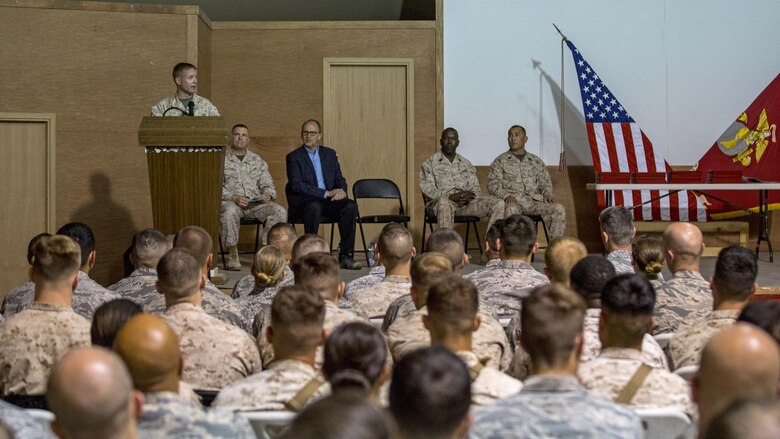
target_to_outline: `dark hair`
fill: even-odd
[[[515,128],[520,128],[523,132],[524,136],[525,135],[527,134],[526,130],[523,126],[515,124],[516,125],[513,125],[509,128],[508,132]]]
[[[389,408],[401,433],[405,436],[438,438],[450,436],[458,427],[468,414],[471,402],[471,385],[467,366],[454,353],[439,345],[433,345],[407,354],[396,363],[393,371],[389,394]]]
[[[311,122],[315,123],[317,125],[319,133],[320,132],[322,132],[322,128],[320,123],[318,120],[314,119],[308,119],[303,123],[301,127],[301,130],[303,133],[305,125]]]
[[[520,339],[523,347],[528,353],[534,366],[538,368],[548,368],[565,364],[574,349],[576,338],[583,330],[583,324],[586,306],[582,298],[561,283],[554,283],[534,288],[528,296],[522,300],[521,317],[521,330]]]
[[[384,369],[388,351],[384,336],[377,328],[369,324],[360,322],[351,322],[339,326],[329,335],[324,348],[324,362],[322,368],[323,373],[330,382],[333,394],[343,390],[353,390],[366,397],[379,379]]]
[[[132,252],[134,265],[138,268],[142,267],[149,268],[155,268],[160,258],[168,251],[168,244],[166,236],[157,229],[149,228],[141,231],[134,235],[132,245]]]
[[[34,254],[35,246],[41,239],[45,237],[49,237],[53,236],[52,234],[46,232],[40,233],[36,235],[29,241],[27,251],[27,260],[29,265],[33,266],[33,258]]]
[[[448,127],[441,131],[441,138],[443,139],[445,136],[447,132],[453,132],[457,138],[458,136],[459,138],[459,134],[458,132],[455,128],[451,127]]]
[[[535,224],[531,219],[523,215],[517,214],[504,218],[501,228],[501,248],[504,253],[509,256],[522,257],[528,256],[532,251],[536,242],[537,232]]]
[[[625,273],[619,275],[607,282],[602,292],[601,299],[603,308],[612,311],[623,314],[640,315],[652,315],[654,308],[656,296],[653,288],[648,279],[643,276],[632,273]]]
[[[81,247],[81,267],[86,266],[90,253],[95,250],[95,237],[90,227],[83,223],[79,222],[72,222],[64,225],[56,232],[56,234],[68,236],[75,241]]]
[[[501,236],[501,227],[503,222],[503,218],[498,220],[494,221],[486,231],[485,239],[488,243],[489,248],[491,251],[498,252],[497,243]]]
[[[197,70],[196,66],[190,63],[185,62],[181,62],[177,64],[173,68],[172,72],[172,76],[174,80],[181,75],[182,72],[189,69],[193,69]]]
[[[451,274],[432,285],[428,292],[426,304],[431,323],[442,333],[462,335],[471,334],[473,330],[473,323],[479,309],[478,293],[477,289],[471,281],[454,274]]]
[[[601,255],[588,255],[576,263],[570,271],[570,285],[573,290],[579,294],[586,300],[596,300],[601,298],[602,291],[607,282],[616,276],[616,271],[613,264]]]
[[[631,243],[633,235],[633,214],[631,210],[623,206],[612,206],[603,210],[599,216],[599,222],[602,231],[606,232],[612,241],[617,245],[623,246]]]
[[[183,248],[190,251],[194,255],[200,266],[205,265],[212,250],[213,246],[213,240],[207,231],[203,228],[199,226],[186,226],[178,231],[174,238],[174,248]]]
[[[339,264],[336,256],[330,253],[320,252],[314,252],[301,257],[294,262],[291,267],[295,277],[295,282],[318,293],[326,300],[333,300],[337,298],[341,280]]]
[[[90,333],[92,344],[112,349],[114,340],[119,331],[130,318],[143,312],[141,306],[128,299],[116,299],[103,304],[96,309],[92,320]]]
[[[294,263],[303,256],[310,253],[315,252],[329,251],[329,246],[327,242],[317,234],[304,234],[296,239],[292,249],[292,262]]]
[[[290,342],[295,344],[289,347],[297,352],[307,352],[311,349],[315,349],[320,344],[325,313],[325,304],[322,297],[314,291],[299,285],[295,285],[281,288],[272,300],[271,311],[271,326],[277,335],[282,328],[292,335]]]
[[[281,437],[283,439],[391,439],[393,430],[392,422],[381,410],[362,398],[353,394],[337,393],[326,397],[309,405],[299,414]]]
[[[426,244],[426,252],[435,252],[440,253],[447,257],[452,264],[453,268],[457,270],[461,266],[465,252],[463,240],[461,236],[454,230],[450,228],[439,228],[431,233]]]
[[[244,124],[240,123],[235,125],[231,128],[231,135],[235,129],[238,128],[243,128],[247,130],[248,132],[248,127]]]
[[[750,323],[762,329],[776,340],[780,345],[780,303],[772,300],[755,300],[744,306],[736,321],[738,321]]]
[[[733,245],[725,248],[720,251],[717,258],[713,278],[713,285],[717,296],[722,299],[738,301],[745,301],[750,295],[758,274],[758,267],[755,254],[751,251],[743,247],[737,245]]]

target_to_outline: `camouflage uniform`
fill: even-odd
[[[505,216],[516,214],[533,215],[541,215],[544,223],[547,227],[550,239],[563,235],[565,231],[566,212],[564,207],[559,203],[553,203],[545,202],[545,198],[552,198],[553,189],[549,173],[546,168],[544,162],[537,156],[528,152],[521,156],[516,155],[508,150],[500,155],[491,163],[487,186],[490,194],[502,200],[511,195],[517,199],[517,203],[507,204],[505,210]]]
[[[35,286],[32,281],[28,281],[14,288],[7,294],[3,300],[0,312],[6,317],[8,317],[30,307],[34,299],[34,290]]]
[[[127,277],[108,287],[108,289],[118,294],[123,298],[130,300],[142,307],[144,312],[162,314],[165,309],[164,295],[156,290],[156,283],[158,279],[156,270],[148,268],[137,268]]]
[[[231,298],[236,299],[251,294],[255,288],[255,279],[252,274],[248,274],[240,279],[235,285],[232,291]],[[284,276],[281,282],[277,286],[278,289],[288,286],[293,285],[295,281],[293,272],[288,263],[285,263],[284,268]]]
[[[490,404],[478,407],[474,411],[475,421],[470,432],[470,438],[500,438],[504,439],[523,438],[622,438],[643,438],[644,434],[640,419],[632,410],[604,400],[589,393],[577,380],[575,376],[533,376],[524,383],[524,387],[517,395],[504,398],[500,404]]]
[[[413,351],[430,345],[430,335],[423,325],[422,316],[427,314],[427,306],[408,312],[401,312],[386,331],[388,346],[395,361],[397,361],[406,354]],[[511,361],[511,352],[506,335],[503,328],[497,320],[480,312],[481,322],[480,326],[473,334],[473,351],[484,364],[503,371],[508,369]]]
[[[411,278],[403,276],[390,275],[385,277],[382,281],[374,285],[355,291],[350,298],[351,303],[357,308],[362,310],[371,318],[384,316],[390,304],[395,300],[403,296],[409,296],[411,285]]]
[[[207,99],[198,95],[193,95],[194,109],[194,115],[197,116],[221,116],[220,115],[216,107]],[[188,112],[188,108],[183,105],[177,96],[173,96],[161,100],[151,108],[151,116],[162,116],[167,109],[174,107],[181,109],[183,111]],[[181,116],[184,114],[179,111],[170,111],[164,116]]]
[[[408,315],[416,311],[416,307],[409,293],[396,299],[389,305],[383,319],[381,330],[385,333],[389,327],[396,319],[400,315]],[[498,319],[497,315],[489,304],[480,297],[479,300],[479,312],[484,315],[486,315],[493,319]]]
[[[48,422],[44,422],[38,419],[34,418],[24,410],[10,403],[0,400],[0,424],[5,427],[12,438],[17,439],[53,439],[57,438],[50,428]]]
[[[641,352],[635,349],[619,348],[605,348],[598,357],[585,363],[581,363],[578,369],[578,375],[583,385],[595,394],[609,400],[614,400],[643,362],[643,357]],[[679,376],[666,370],[653,368],[632,399],[629,405],[635,408],[649,408],[672,407],[686,413],[691,419],[695,416],[696,410],[691,399],[689,383]]]
[[[439,227],[453,228],[455,215],[473,215],[481,217],[489,216],[488,229],[496,220],[504,218],[504,201],[491,196],[482,197],[481,190],[474,166],[463,156],[457,154],[451,163],[441,152],[437,152],[423,162],[420,174],[420,186],[424,195],[430,199],[426,204],[426,209],[437,217]],[[448,196],[461,190],[472,192],[476,197],[465,206],[460,207],[454,202],[449,200]]]
[[[472,404],[477,405],[488,404],[498,399],[504,398],[519,392],[523,386],[521,382],[492,367],[484,366],[478,371],[476,369],[481,363],[476,354],[471,351],[459,351],[455,354],[465,362],[471,374],[478,373],[476,379],[472,379],[471,389],[472,393]]]
[[[542,285],[549,284],[549,279],[543,274],[535,270],[528,261],[518,260],[502,260],[491,267],[487,267],[463,277],[475,283],[481,297],[493,307],[496,313],[500,316],[519,314],[521,307],[521,300],[528,295],[533,288]]]
[[[617,274],[630,273],[634,273],[634,270],[632,262],[632,255],[630,250],[616,250],[609,253],[605,258],[612,263],[614,267]]]
[[[229,248],[237,245],[239,238],[240,218],[254,218],[264,222],[263,232],[263,243],[267,242],[267,234],[271,227],[278,223],[287,221],[287,212],[283,207],[272,201],[276,199],[275,187],[266,162],[259,155],[247,150],[242,160],[237,157],[232,148],[226,148],[225,154],[220,221],[221,226],[220,233],[224,245]],[[267,195],[273,200],[266,203],[255,203],[243,208],[233,202],[232,197],[236,195],[246,197],[251,200]]]
[[[218,390],[234,381],[260,371],[261,366],[259,355],[252,337],[236,327],[227,324],[207,314],[201,307],[188,303],[179,303],[168,308],[162,316],[176,333],[179,339],[179,345],[182,352],[184,366],[181,378],[200,390]]]
[[[675,370],[685,366],[695,365],[699,364],[702,350],[704,346],[715,333],[724,328],[733,325],[740,313],[740,310],[715,310],[702,322],[677,333],[672,338],[667,346],[672,369]]]
[[[96,309],[101,305],[112,300],[120,298],[120,296],[109,290],[103,287],[89,277],[86,273],[79,271],[77,288],[73,291],[72,302],[72,308],[78,314],[86,318],[91,320]],[[7,317],[22,310],[30,307],[34,300],[35,292],[34,285],[31,281],[13,290],[6,298],[6,302],[5,316]]]
[[[68,306],[34,302],[31,307],[13,316],[0,325],[0,395],[12,394],[27,395],[45,394],[50,368],[73,347],[85,347],[91,345],[90,330],[90,322],[77,314]]]
[[[656,304],[655,311],[656,325],[654,329],[654,335],[668,332],[677,332],[697,324],[705,319],[713,309],[713,300],[709,283],[697,272],[690,270],[683,270],[675,272],[673,277],[656,290]]]
[[[280,289],[277,287],[270,286],[265,288],[259,288],[250,294],[242,296],[235,300],[236,304],[243,308],[248,310],[252,315],[256,315],[266,309],[270,309],[273,298]]]
[[[368,323],[368,320],[348,310],[341,308],[331,301],[325,299],[325,314],[324,318],[323,329],[329,334],[339,326],[343,324],[355,321],[359,322]],[[256,338],[262,361],[264,367],[269,367],[274,358],[274,353],[272,344],[268,341],[265,335],[268,327],[271,325],[271,314],[270,307],[259,313],[255,321],[255,325],[258,329]],[[323,346],[318,346],[315,359],[315,365],[318,369],[322,366],[323,360]]]
[[[255,438],[255,433],[248,421],[244,417],[229,411],[213,409],[207,411],[200,407],[193,406],[176,394],[169,392],[144,393],[142,415],[137,424],[139,438],[195,437],[200,438]]]
[[[371,268],[368,274],[365,276],[360,277],[346,284],[344,298],[351,299],[352,294],[357,291],[366,287],[377,284],[383,280],[385,276],[385,267],[382,265],[378,265]]]
[[[262,372],[236,382],[224,388],[217,396],[213,404],[216,407],[237,411],[274,411],[287,410],[286,403],[293,399],[298,392],[311,381],[315,380],[322,383],[307,403],[312,402],[325,396],[330,393],[330,387],[317,368],[298,360],[288,359],[274,361]]]

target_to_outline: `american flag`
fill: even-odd
[[[579,82],[585,119],[595,172],[668,172],[670,167],[663,157],[655,152],[652,144],[638,125],[607,87],[573,44],[567,40],[567,44],[572,53]],[[638,206],[634,213],[634,219],[648,221],[654,220],[671,221],[707,221],[706,211],[693,192],[683,191],[669,195],[669,191],[623,190],[614,192],[614,204],[630,207],[641,205],[641,215]],[[598,191],[598,202],[601,209],[605,207],[604,191]]]

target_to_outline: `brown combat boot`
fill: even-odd
[[[231,246],[233,247],[228,247],[227,270],[232,271],[241,271],[241,265],[239,256],[237,246]]]

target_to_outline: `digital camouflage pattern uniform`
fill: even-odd
[[[605,348],[598,357],[580,365],[578,369],[578,375],[583,385],[596,395],[611,401],[615,399],[643,362],[643,357],[641,352],[635,349],[619,348]],[[634,408],[650,408],[671,407],[686,413],[692,420],[696,413],[696,409],[691,399],[689,383],[681,377],[664,369],[653,368],[631,400],[629,405]]]
[[[614,267],[617,274],[630,273],[634,273],[634,269],[632,263],[632,255],[630,250],[616,250],[609,253],[605,258],[612,263]]]
[[[552,198],[553,188],[549,174],[543,161],[537,156],[529,152],[521,156],[516,155],[508,150],[500,155],[492,162],[488,176],[487,188],[490,194],[502,200],[511,195],[517,199],[517,203],[505,204],[505,217],[515,214],[532,215],[541,215],[548,230],[549,240],[564,234],[565,230],[566,216],[565,208],[559,203],[552,203],[544,202],[545,198]]]
[[[522,389],[522,382],[505,374],[497,369],[488,366],[484,366],[477,356],[471,351],[459,351],[454,353],[465,362],[470,372],[471,384],[472,404],[477,405],[488,404],[498,399],[504,398],[515,394]]]
[[[252,439],[256,437],[254,431],[249,423],[244,417],[226,410],[213,409],[207,410],[191,404],[174,393],[168,392],[146,392],[144,396],[142,415],[137,424],[139,438],[157,438],[161,439],[173,437],[204,438],[229,438]]]
[[[14,288],[9,292],[7,294],[3,300],[0,312],[6,317],[8,317],[30,307],[30,306],[34,300],[34,284],[32,281],[28,281]]]
[[[384,316],[391,303],[402,296],[409,296],[411,285],[411,279],[405,276],[389,275],[380,282],[371,286],[365,287],[356,291],[351,295],[350,300],[354,307],[363,311],[371,318],[380,317]]]
[[[235,381],[260,371],[261,367],[260,359],[253,337],[240,329],[225,323],[207,314],[201,307],[188,303],[179,303],[168,308],[162,316],[177,335],[184,362],[181,378],[199,390],[218,390]]]
[[[193,95],[194,109],[194,115],[197,116],[221,116],[220,115],[216,107],[207,99],[198,95]],[[189,109],[183,105],[176,95],[161,100],[151,108],[151,116],[162,116],[167,109],[174,107],[186,112]],[[183,116],[183,112],[173,110],[168,112],[165,116]]]
[[[609,439],[644,438],[644,433],[640,420],[633,410],[604,400],[588,392],[574,376],[533,376],[524,383],[524,388],[516,395],[503,399],[500,404],[490,404],[477,407],[474,412],[475,420],[469,437],[479,439],[496,438],[509,439],[518,438],[578,438]]]
[[[267,234],[271,227],[278,223],[287,221],[287,212],[283,207],[273,202],[276,198],[276,190],[266,162],[258,155],[248,150],[242,160],[237,157],[232,148],[226,148],[225,155],[220,221],[221,227],[220,232],[224,247],[232,247],[237,245],[239,238],[240,218],[254,218],[265,222],[263,229],[263,243],[267,242]],[[232,197],[237,195],[251,199],[257,199],[264,195],[268,195],[271,200],[267,203],[252,203],[244,209],[233,202]]]
[[[96,309],[103,304],[115,299],[120,298],[120,296],[100,285],[89,277],[86,273],[79,271],[78,276],[78,284],[76,288],[73,292],[72,301],[72,308],[78,314],[86,318],[91,320]],[[35,294],[34,284],[31,281],[15,289],[6,297],[4,314],[7,317],[31,306],[34,300]]]
[[[5,427],[12,438],[17,439],[53,439],[57,438],[50,428],[47,422],[42,422],[41,420],[34,418],[24,410],[10,403],[0,400],[0,423]]]
[[[90,328],[90,321],[75,313],[72,308],[62,305],[34,302],[29,308],[9,318],[0,325],[0,395],[14,394],[23,395],[39,395],[45,393],[50,370],[58,360],[74,347],[87,347],[91,345]]]
[[[463,156],[457,154],[451,163],[439,150],[424,161],[420,174],[420,184],[422,192],[429,199],[426,203],[426,209],[437,217],[439,227],[453,228],[455,215],[473,215],[481,217],[489,217],[488,228],[497,220],[504,217],[504,201],[491,196],[483,197],[474,166]],[[476,197],[465,206],[460,207],[454,202],[449,200],[448,196],[461,190],[472,192]]]
[[[478,290],[481,298],[489,304],[499,316],[513,316],[520,313],[522,299],[530,294],[531,290],[537,286],[549,284],[549,280],[544,274],[537,271],[527,261],[519,260],[502,260],[496,264],[476,271],[463,277],[474,283]]]
[[[378,265],[371,268],[368,274],[353,280],[346,284],[344,298],[350,299],[353,293],[361,289],[381,282],[385,275],[385,267],[382,265]]]
[[[241,297],[252,293],[255,289],[255,279],[252,274],[248,274],[240,279],[234,286],[231,296],[233,299],[237,299]],[[279,289],[284,288],[282,287],[293,285],[295,281],[294,274],[288,263],[285,263],[284,268],[284,277],[277,287]]]
[[[242,296],[235,300],[238,305],[243,308],[248,310],[251,314],[256,315],[260,313],[266,309],[270,309],[274,297],[279,290],[278,287],[269,286],[264,288],[259,288],[251,293]]]
[[[660,288],[656,289],[656,302],[655,313],[656,325],[654,329],[654,334],[680,331],[704,321],[713,309],[713,300],[709,282],[704,279],[700,273],[690,270],[676,271],[671,279],[663,283]]]
[[[715,310],[702,322],[677,333],[672,337],[667,346],[672,369],[675,370],[685,366],[697,365],[698,367],[701,357],[701,352],[704,346],[715,333],[722,329],[735,324],[736,320],[740,313],[740,310]]]
[[[313,395],[308,399],[307,404],[322,398],[330,393],[330,387],[320,372],[311,365],[301,361],[289,359],[274,361],[262,372],[236,382],[223,389],[217,396],[213,404],[216,407],[237,411],[273,411],[288,410],[287,403],[292,400],[299,391],[310,382],[315,381],[321,383]]]
[[[410,294],[407,294],[396,299],[389,305],[383,319],[381,330],[385,333],[389,327],[399,315],[407,315],[415,311],[416,307]],[[498,317],[493,310],[491,306],[480,297],[479,300],[479,312],[494,319],[498,319]]]

